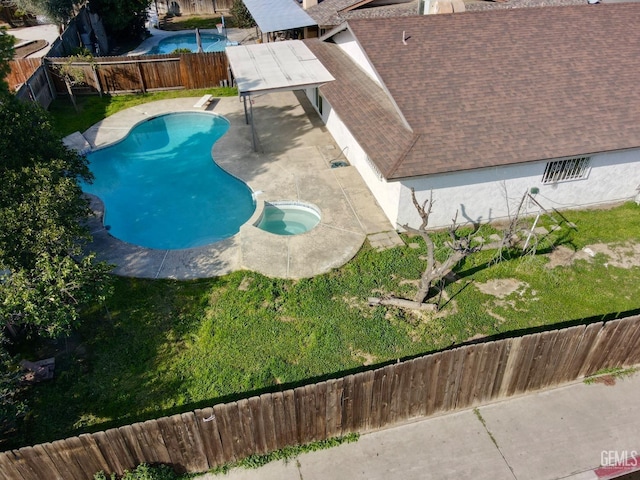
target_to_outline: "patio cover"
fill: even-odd
[[[247,111],[247,99],[253,94],[261,94],[304,89],[302,88],[316,87],[335,79],[309,49],[305,43],[299,40],[291,40],[271,43],[234,46],[227,46],[226,52],[239,94],[243,98],[246,122],[251,124],[253,147],[257,151],[258,141],[254,125],[252,101],[249,102],[249,111]]]
[[[239,94],[243,96],[251,94],[295,90],[311,87],[315,87],[334,80],[332,76],[303,42],[299,40],[291,40],[279,42],[234,46],[227,47],[226,52],[238,89]]]
[[[316,25],[317,23],[299,6],[295,0],[244,0],[245,4],[262,32],[266,33],[292,29]]]

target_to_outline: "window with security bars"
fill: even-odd
[[[590,161],[590,157],[579,157],[547,163],[543,176],[542,181],[543,184],[553,183],[586,178],[588,171]]]

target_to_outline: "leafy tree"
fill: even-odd
[[[36,15],[41,15],[45,16],[50,20],[61,26],[66,26],[74,15],[75,10],[78,8],[81,2],[74,2],[74,0],[7,0],[19,10]]]
[[[147,16],[146,11],[150,4],[150,0],[91,0],[90,5],[91,11],[99,14],[108,32],[116,36],[126,38],[141,38],[145,33],[145,24]]]
[[[256,24],[250,12],[242,0],[234,0],[230,11],[236,23],[237,27],[242,28],[247,28],[254,27]]]
[[[0,176],[2,183],[0,194],[0,269],[4,274],[0,281],[0,314],[9,325],[26,325],[34,328],[38,333],[53,337],[68,332],[77,321],[80,307],[104,297],[108,268],[90,256],[82,256],[82,241],[89,238],[88,230],[80,221],[89,215],[90,210],[78,184],[78,179],[87,180],[91,178],[86,159],[67,149],[54,132],[47,113],[34,103],[21,101],[10,95],[4,95],[0,112]]]

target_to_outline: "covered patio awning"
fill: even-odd
[[[225,49],[233,75],[240,95],[245,95],[293,90],[318,86],[335,79],[301,40],[286,41],[261,44],[230,46]]]
[[[297,4],[296,0],[244,0],[245,4],[262,32],[267,33],[311,26],[318,24]]]
[[[240,95],[244,100],[245,120],[252,125],[253,147],[257,150],[257,140],[254,127],[252,102],[249,100],[249,112],[247,108],[247,99],[252,95],[297,90],[316,87],[335,79],[301,40],[292,40],[271,43],[233,46],[227,46],[226,52],[231,70]]]

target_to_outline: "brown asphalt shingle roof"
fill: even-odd
[[[399,108],[397,112],[383,90],[340,52],[337,46],[327,41],[322,46],[308,44],[337,79],[320,89],[386,179],[393,179],[640,147],[640,4],[600,5],[501,10],[486,12],[348,21],[349,26]],[[399,115],[403,115],[413,131],[404,128]],[[403,30],[408,38],[406,46],[401,43]]]
[[[413,0],[403,3],[393,4],[373,7],[369,5],[364,8],[352,8],[360,3],[364,0],[324,0],[314,6],[307,9],[307,13],[314,19],[319,26],[335,26],[339,25],[345,21],[355,18],[366,18],[387,17],[416,15],[417,13],[419,0]]]

